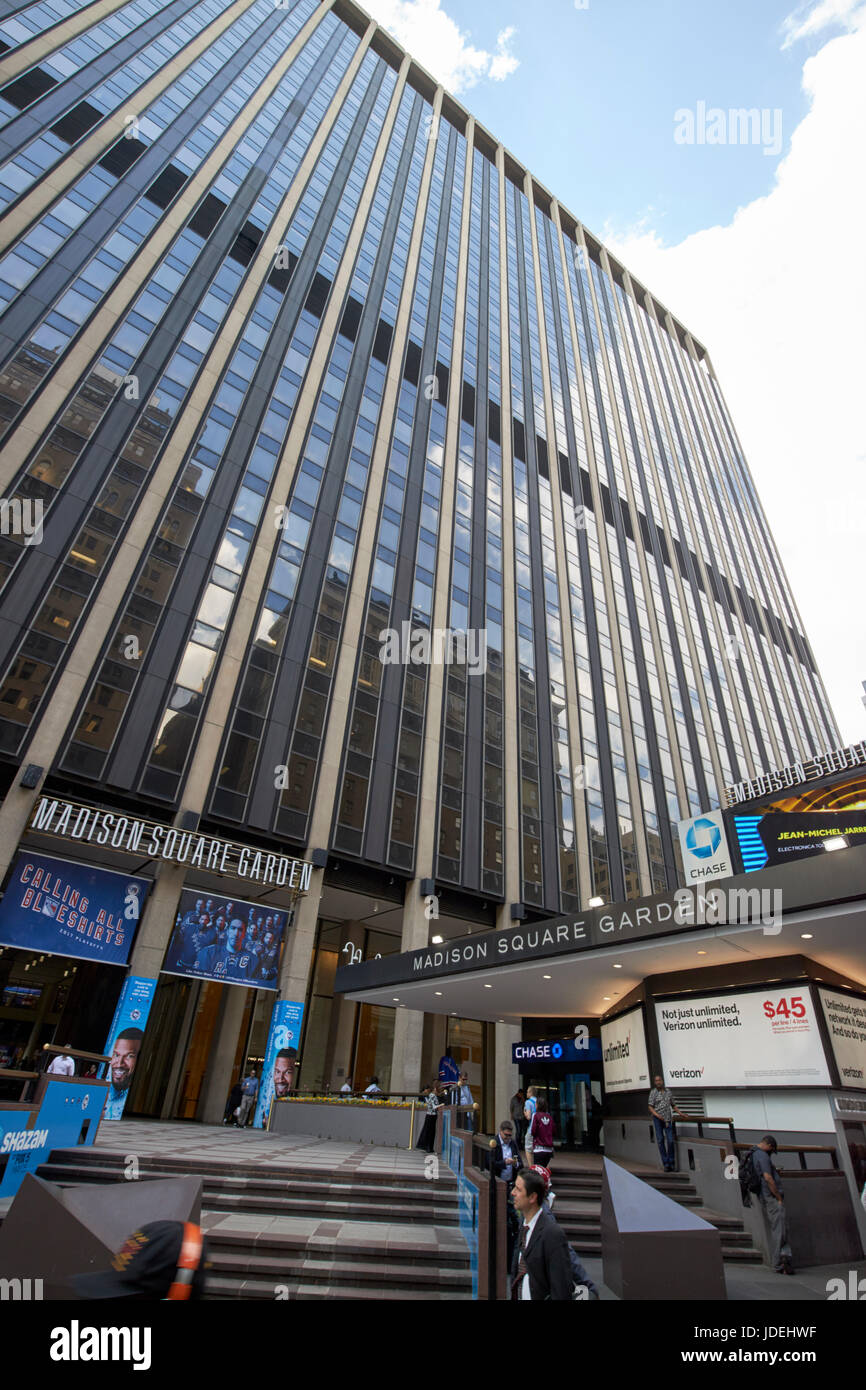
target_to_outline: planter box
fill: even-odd
[[[397,1108],[371,1102],[342,1102],[334,1104],[296,1101],[278,1098],[273,1103],[269,1127],[271,1133],[290,1135],[313,1135],[321,1138],[408,1148],[410,1143],[411,1107]],[[415,1120],[413,1142],[417,1141],[425,1115],[425,1107],[419,1103],[415,1108]]]

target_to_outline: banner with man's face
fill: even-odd
[[[106,1120],[119,1120],[122,1116],[137,1065],[157,981],[147,977],[128,976],[124,983],[115,1012],[105,1050],[110,1059],[108,1066],[101,1068],[100,1078],[109,1080],[110,1084],[102,1118]]]
[[[301,1027],[304,1005],[296,1001],[278,1000],[274,1006],[265,1054],[265,1058],[254,1117],[254,1127],[265,1127],[273,1098],[288,1095],[294,1087]]]

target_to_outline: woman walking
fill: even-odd
[[[554,1150],[554,1126],[552,1118],[549,1113],[547,1102],[543,1098],[537,1100],[537,1108],[531,1124],[531,1140],[533,1151],[534,1163],[549,1169]]]

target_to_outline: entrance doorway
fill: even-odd
[[[232,985],[165,975],[160,976],[147,1026],[140,1064],[136,1069],[125,1114],[184,1120],[196,1119],[207,1079],[209,1063],[223,1009],[224,993],[240,987]],[[238,1033],[234,1072],[243,1064],[249,1039],[252,1007],[256,992],[250,989],[245,991],[245,1005]],[[259,1031],[268,1025],[263,1018]]]

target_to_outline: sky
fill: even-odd
[[[361,0],[362,5],[652,291],[707,348],[724,392],[845,743],[866,738],[866,608],[862,567],[866,546],[866,349],[866,157],[866,0],[623,0]],[[728,112],[755,109],[761,121],[738,133]]]

